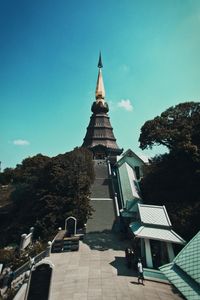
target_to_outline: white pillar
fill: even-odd
[[[145,257],[145,249],[144,240],[142,239],[140,239],[141,247],[141,257]]]
[[[168,242],[167,243],[167,250],[168,254],[169,262],[172,262],[174,258],[175,257],[173,248],[172,243]]]
[[[119,218],[120,215],[119,210],[117,197],[117,193],[116,192],[114,197],[115,203],[116,213]]]
[[[25,241],[27,236],[27,234],[22,234],[21,237],[20,245],[19,249],[20,251],[24,250]]]
[[[46,253],[46,257],[49,257],[51,252],[52,242],[50,241],[48,241],[48,244]]]
[[[108,159],[107,161],[109,173],[109,176],[113,175],[112,174],[111,170],[110,161]]]
[[[151,250],[150,243],[149,239],[146,238],[144,239],[145,247],[146,261],[147,267],[152,268],[153,268],[153,264]]]

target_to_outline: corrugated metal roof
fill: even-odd
[[[183,239],[172,230],[171,229],[159,228],[149,227],[143,226],[139,223],[141,222],[134,222],[130,224],[130,227],[134,235],[138,238],[146,238],[154,240],[158,240],[162,241],[175,243],[180,244],[184,244],[185,242]]]
[[[169,217],[165,208],[165,206],[146,205],[142,204],[138,204],[139,211],[140,215],[141,222],[144,224],[157,225],[171,227],[171,223]]]
[[[140,199],[139,190],[139,189],[135,173],[131,167],[125,162],[119,167],[119,171],[121,187],[124,200],[124,201],[132,199]]]
[[[159,268],[176,288],[189,300],[200,300],[200,231],[182,250],[176,257],[171,264],[165,265]]]

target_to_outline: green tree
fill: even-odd
[[[92,209],[90,205],[90,186],[94,179],[94,173],[92,157],[91,153],[87,149],[81,148],[75,148],[73,151],[51,158],[39,154],[31,158],[27,158],[19,165],[14,169],[13,184],[15,188],[11,196],[13,203],[13,221],[10,225],[9,222],[3,226],[7,228],[10,237],[14,239],[19,238],[20,234],[27,230],[31,226],[35,226],[36,230],[36,234],[43,238],[48,239],[55,230],[59,227],[63,227],[65,219],[71,215],[77,218],[79,227],[81,227],[87,220],[91,213]]]
[[[200,103],[196,102],[186,102],[176,105],[175,107],[171,107],[158,116],[152,120],[148,121],[142,126],[139,140],[141,149],[150,148],[155,145],[163,145],[167,147],[171,151],[178,151],[176,150],[198,152],[200,148]]]
[[[4,172],[0,173],[0,184],[5,185],[6,185],[12,182],[13,178],[13,169],[11,168],[6,168],[5,167]]]
[[[140,147],[143,149],[157,145],[164,145],[168,148],[169,152],[159,156],[155,157],[150,165],[146,167],[146,175],[141,184],[144,201],[147,203],[166,206],[175,229],[187,239],[191,238],[200,228],[200,163],[200,103],[187,102],[168,109],[159,116],[145,123],[141,129],[140,142]]]

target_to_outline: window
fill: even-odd
[[[141,179],[140,178],[140,170],[139,166],[135,166],[135,171],[137,180]]]

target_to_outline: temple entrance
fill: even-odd
[[[94,158],[94,159],[98,159],[96,160],[101,159],[99,160],[103,159],[101,160],[105,159],[105,154],[103,153],[95,153]]]
[[[152,256],[153,268],[158,269],[159,266],[169,263],[169,261],[167,249],[166,242],[161,241],[157,240],[150,240],[151,250]]]

